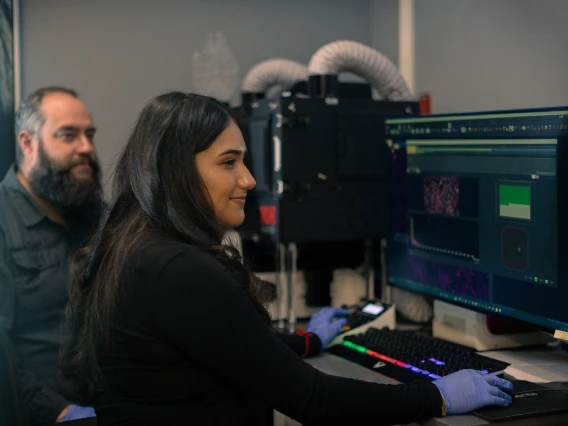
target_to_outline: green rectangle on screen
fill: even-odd
[[[531,186],[526,185],[499,184],[499,213],[501,217],[531,220]]]

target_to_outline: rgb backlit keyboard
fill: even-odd
[[[345,337],[343,344],[331,347],[328,351],[381,373],[401,382],[406,383],[419,379],[434,380],[462,369],[473,369],[478,370],[484,374],[501,374],[509,364],[483,356],[469,348],[451,343],[420,333],[409,331],[370,328],[364,333]]]

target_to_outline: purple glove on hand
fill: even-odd
[[[348,310],[341,308],[326,307],[317,312],[311,317],[306,329],[307,332],[314,334],[321,340],[321,350],[325,349],[334,338],[340,333],[342,329],[347,323],[347,318],[339,318],[348,315]]]
[[[459,371],[443,377],[432,383],[437,386],[445,400],[448,414],[460,414],[469,412],[488,405],[508,406],[512,403],[512,398],[501,390],[511,390],[513,387],[512,383],[508,381],[489,374],[484,375],[475,370],[468,369]]]
[[[96,416],[93,407],[86,407],[75,405],[71,405],[67,413],[62,420],[62,422],[92,417]]]

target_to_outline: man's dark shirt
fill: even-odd
[[[32,425],[53,424],[59,414],[69,402],[71,395],[57,378],[60,363],[59,352],[63,337],[63,323],[65,307],[68,299],[67,287],[70,256],[85,242],[88,235],[95,225],[100,212],[100,208],[93,208],[87,213],[76,215],[74,219],[69,219],[69,228],[65,228],[49,219],[46,214],[20,183],[12,166],[0,184],[0,329],[6,332],[12,340],[17,354],[25,403]]]

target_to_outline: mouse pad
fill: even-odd
[[[564,390],[552,389],[542,385],[522,380],[512,381],[514,390],[506,392],[512,396],[513,400],[509,407],[488,406],[477,410],[471,413],[489,422],[495,422],[509,420],[516,418],[524,418],[568,411],[568,389]]]

